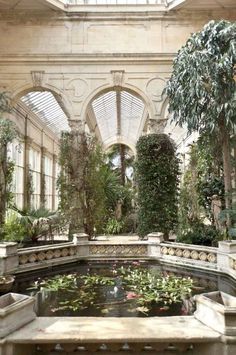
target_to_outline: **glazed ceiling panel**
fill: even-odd
[[[21,101],[33,112],[54,132],[59,135],[62,130],[69,130],[68,120],[67,117],[59,104],[56,99],[51,92],[45,91],[44,92],[38,91],[34,91],[36,92],[31,92],[21,98]]]
[[[144,103],[137,97],[126,91],[118,91],[112,90],[100,96],[91,103],[103,143],[105,143],[109,140],[113,139],[117,139],[117,143],[121,137],[125,141],[134,143],[137,141],[139,134],[139,129],[145,109]]]

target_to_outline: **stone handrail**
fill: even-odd
[[[209,263],[214,264],[216,264],[217,260],[217,249],[219,248],[192,245],[180,243],[168,242],[170,243],[161,243],[161,254],[162,256],[175,257],[183,259],[187,259],[196,261]]]
[[[79,247],[72,242],[67,242],[69,243],[62,243],[55,245],[50,245],[38,247],[33,247],[29,248],[21,249],[18,250],[19,263],[20,266],[25,266],[30,264],[31,266],[36,263],[42,263],[46,261],[64,258],[69,258],[73,257],[77,255],[77,248]]]

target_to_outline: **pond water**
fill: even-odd
[[[36,311],[39,316],[79,316],[112,317],[131,317],[192,315],[196,307],[192,295],[200,293],[220,290],[236,296],[236,285],[234,281],[228,278],[211,273],[201,272],[197,273],[187,269],[173,267],[168,265],[153,264],[141,262],[97,263],[92,262],[85,264],[76,264],[64,267],[22,276],[17,278],[13,291],[34,296],[36,300]],[[149,298],[153,296],[152,287],[147,288],[146,283],[147,274],[152,283],[157,276],[161,281],[161,288],[167,282],[167,290],[162,291],[163,296],[159,302],[154,302]],[[140,290],[146,290],[144,301],[140,294]],[[189,283],[193,284],[189,293]],[[130,277],[132,282],[130,285]]]

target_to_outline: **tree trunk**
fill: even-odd
[[[231,209],[232,207],[232,195],[231,197],[232,189],[232,183],[231,174],[232,170],[231,165],[231,157],[230,140],[230,136],[225,124],[225,120],[223,116],[222,118],[221,116],[220,121],[221,136],[222,142],[223,166],[224,172],[224,176],[225,198],[225,205],[226,209]],[[231,224],[231,220],[229,215],[227,221],[227,228],[230,228]]]
[[[124,187],[125,183],[125,175],[126,177],[125,172],[126,169],[125,164],[125,146],[122,144],[120,144],[120,168],[121,178],[121,182]]]

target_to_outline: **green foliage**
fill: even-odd
[[[140,138],[137,145],[136,177],[138,188],[138,203],[139,207],[138,216],[138,234],[142,237],[151,232],[157,231],[162,232],[167,236],[169,232],[175,228],[177,224],[177,213],[179,173],[179,161],[175,154],[175,147],[166,134],[151,134]]]
[[[219,128],[219,118],[221,113],[225,119],[226,125],[230,130],[234,129],[234,125],[236,121],[236,102],[235,97],[236,83],[234,79],[234,67],[236,63],[236,24],[222,20],[218,22],[212,21],[205,25],[202,31],[192,34],[185,44],[180,50],[177,57],[174,61],[172,76],[167,85],[166,92],[169,99],[170,110],[173,114],[174,120],[178,122],[181,126],[187,124],[188,132],[198,131],[211,132],[215,129]]]
[[[122,267],[119,271],[122,275],[123,284],[125,285],[127,289],[134,292],[137,296],[137,301],[139,305],[150,306],[153,302],[157,303],[161,303],[165,305],[170,305],[174,303],[182,302],[183,298],[191,294],[193,283],[192,279],[188,278],[182,278],[174,276],[166,276],[158,274],[154,274],[145,269],[138,268],[134,269],[130,268],[126,269]]]
[[[0,228],[2,228],[5,220],[5,216],[7,204],[11,203],[12,195],[10,191],[12,181],[13,171],[13,163],[7,159],[7,147],[8,143],[12,142],[17,136],[17,130],[15,124],[6,118],[0,117]],[[10,100],[6,93],[0,93],[0,114],[7,112],[10,112]]]
[[[108,234],[112,235],[119,234],[121,232],[124,225],[124,223],[123,221],[119,221],[114,218],[109,218],[105,227],[105,233]]]
[[[211,225],[206,225],[200,220],[196,220],[191,222],[191,224],[188,229],[186,229],[178,236],[177,241],[180,242],[184,243],[197,245],[214,246],[218,246],[218,241],[222,239],[222,237],[215,227]]]
[[[195,244],[210,245],[215,245],[221,234],[216,228],[212,208],[212,197],[215,195],[222,199],[222,206],[224,203],[224,187],[222,175],[222,162],[219,156],[215,156],[209,152],[214,149],[214,142],[208,144],[211,137],[205,135],[204,137],[200,137],[197,143],[193,144],[189,153],[190,157],[188,167],[184,174],[180,187],[179,210],[178,241]],[[207,220],[208,224],[211,222],[213,225],[206,225],[202,221]]]
[[[221,140],[219,140],[223,158],[224,178],[225,200],[226,207],[230,209],[232,201],[229,196],[232,188],[231,177],[232,172],[230,154],[231,149],[230,144],[230,134],[235,131],[236,115],[236,101],[235,97],[236,87],[236,82],[234,79],[234,70],[236,63],[236,24],[221,19],[221,21],[211,21],[199,32],[192,34],[185,44],[180,50],[174,62],[172,75],[166,87],[166,92],[169,99],[169,109],[173,114],[173,119],[181,126],[187,125],[188,133],[199,130],[200,134],[208,132],[218,134]],[[231,223],[229,217],[227,221],[227,226],[230,227]]]
[[[167,276],[160,274],[155,274],[145,269],[128,267],[128,268],[122,267],[115,272],[120,285],[125,292],[123,302],[129,302],[131,299],[130,294],[134,298],[139,311],[148,312],[153,305],[157,304],[166,306],[182,302],[183,298],[190,295],[193,287],[193,281],[189,278],[183,278],[172,276]],[[101,276],[96,274],[79,276],[75,274],[59,275],[35,283],[30,289],[43,289],[51,291],[67,291],[64,295],[64,300],[59,302],[59,306],[52,311],[63,310],[67,310],[78,311],[89,307],[92,305],[99,308],[102,304],[96,303],[98,286],[115,286],[117,281],[114,277]]]
[[[13,213],[11,213],[6,220],[4,225],[2,231],[3,232],[1,237],[2,237],[4,241],[19,242],[23,241],[25,238],[27,234],[27,230],[24,225],[21,224],[19,218]]]
[[[44,236],[48,236],[52,237],[52,233],[54,229],[59,229],[62,225],[62,221],[60,217],[57,212],[50,211],[42,207],[38,209],[25,209],[21,210],[15,207],[11,207],[15,210],[16,221],[22,228],[22,232],[24,229],[24,240],[29,239],[34,242],[40,237]]]
[[[59,208],[62,215],[66,222],[73,225],[72,231],[77,228],[77,231],[82,229],[92,237],[95,229],[99,233],[103,232],[108,220],[114,218],[116,208],[118,201],[122,201],[124,209],[128,210],[131,202],[131,194],[130,189],[126,186],[122,186],[119,176],[110,166],[106,155],[99,144],[97,144],[96,140],[88,136],[65,132],[61,138],[61,142],[59,162],[62,168],[60,176],[57,183],[60,197],[60,204]]]

